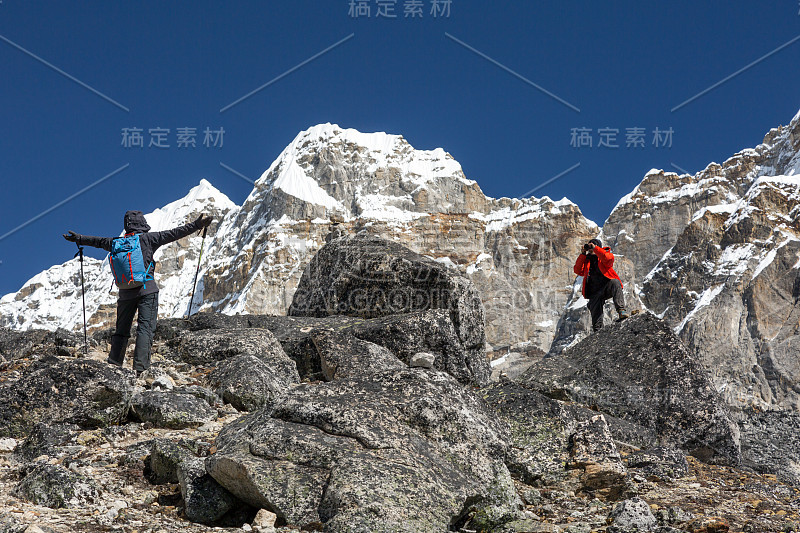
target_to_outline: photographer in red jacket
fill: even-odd
[[[583,251],[577,259],[573,271],[578,275],[583,276],[582,293],[583,297],[589,300],[587,306],[591,314],[593,332],[598,330],[603,326],[603,307],[606,300],[612,298],[619,317],[618,322],[628,317],[625,307],[623,289],[619,276],[613,269],[614,257],[609,247],[603,247],[600,239],[591,239],[588,243],[584,244]]]

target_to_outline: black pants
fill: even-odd
[[[618,313],[625,309],[624,296],[622,286],[619,280],[615,279],[611,279],[603,288],[590,296],[587,306],[591,313],[592,325],[593,331],[598,331],[603,325],[603,309],[605,301],[612,297],[614,305]]]
[[[129,338],[134,315],[138,309],[137,332],[133,368],[137,371],[147,370],[150,366],[151,347],[157,322],[158,306],[158,292],[127,300],[118,300],[115,332],[112,337],[111,350],[108,360],[109,363],[122,366],[125,358],[125,352]]]

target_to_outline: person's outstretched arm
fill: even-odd
[[[83,246],[84,245],[103,249],[110,252],[111,251],[112,239],[104,237],[89,236],[78,234],[73,231],[69,231],[67,234],[63,234],[63,237],[70,242],[75,242],[79,245]]]
[[[158,232],[151,232],[147,234],[152,244],[153,251],[160,246],[173,242],[191,234],[211,224],[212,218],[206,215],[201,215],[194,221],[172,229]]]

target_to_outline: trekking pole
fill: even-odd
[[[80,264],[82,296],[83,314],[84,345],[84,351],[85,355],[88,355],[88,342],[87,333],[86,316],[85,293],[84,279],[83,262],[84,262],[83,247],[76,242],[76,246],[78,247],[78,251],[74,257],[79,257]]]
[[[195,290],[199,272],[204,244],[204,242],[207,232],[208,226],[205,226],[203,230],[202,237],[200,253],[199,254],[197,267],[194,279],[190,302],[188,311],[187,318],[191,316],[193,306]]]

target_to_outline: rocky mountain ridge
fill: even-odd
[[[388,238],[465,274],[474,284],[484,304],[487,342],[498,351],[558,352],[582,339],[590,329],[572,267],[579,244],[598,235],[613,246],[631,308],[648,309],[665,319],[712,372],[715,385],[731,404],[796,408],[800,370],[790,348],[797,335],[796,301],[798,262],[797,204],[800,158],[800,112],[788,125],[771,130],[758,147],[742,151],[721,165],[712,164],[694,176],[652,170],[632,192],[620,200],[601,230],[569,200],[488,198],[444,150],[418,151],[400,136],[381,133],[366,134],[325,123],[300,133],[260,177],[242,206],[236,206],[207,183],[200,183],[202,201],[178,201],[187,208],[164,221],[165,225],[181,223],[190,214],[210,209],[219,222],[211,227],[196,300],[207,310],[224,313],[286,313],[306,265],[331,235],[365,232]],[[19,291],[0,300],[1,324],[18,328],[63,326],[73,330],[80,322],[74,260],[40,274]],[[184,315],[199,244],[198,237],[190,237],[173,249],[166,247],[159,272],[163,317]],[[110,323],[114,297],[105,293],[105,277],[98,265],[90,265],[89,314],[96,327]]]

